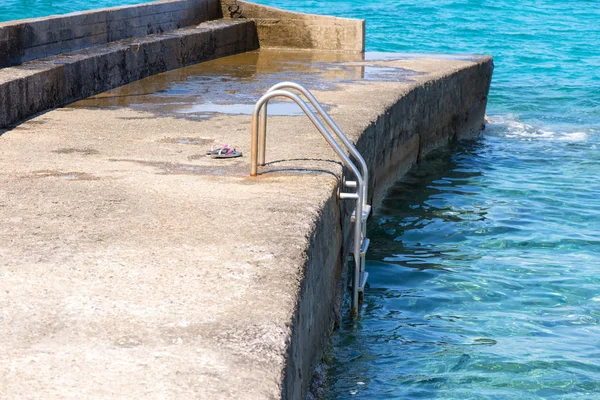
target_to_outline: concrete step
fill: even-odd
[[[185,28],[159,34],[125,39],[31,61],[12,67],[0,69],[0,128],[13,124],[42,111],[59,106],[120,86],[147,76],[192,64],[216,58],[257,49],[259,45],[254,21],[221,19],[202,23],[195,27]]]
[[[203,22],[220,18],[220,5],[218,0],[163,0],[150,3],[93,10],[62,15],[0,23],[0,68],[17,65],[29,61],[123,39],[165,32],[196,25]]]

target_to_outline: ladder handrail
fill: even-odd
[[[327,124],[346,147],[354,158],[358,161],[361,171],[363,179],[363,206],[362,210],[368,214],[368,197],[368,187],[369,177],[368,168],[366,162],[354,145],[346,136],[311,92],[301,85],[294,82],[285,81],[276,84],[269,88],[267,92],[282,89],[294,89],[304,95]],[[266,152],[267,110],[268,101],[262,107],[260,113],[259,147],[258,149],[259,165],[264,167]],[[365,260],[362,256],[360,259],[360,268],[361,272],[365,272]],[[366,239],[366,223],[362,223],[362,236]],[[355,218],[363,218],[363,216],[356,211]]]
[[[353,157],[358,161],[360,168],[364,184],[363,202],[363,206],[367,206],[368,196],[368,187],[369,177],[368,168],[366,162],[354,145],[345,135],[339,127],[309,90],[302,86],[294,82],[284,81],[274,85],[266,92],[282,89],[295,89],[305,96],[318,113],[325,121],[350,152]],[[265,166],[266,140],[266,116],[268,100],[261,109],[260,115],[261,119],[261,125],[259,133],[259,165]]]
[[[361,254],[363,241],[363,218],[362,220],[364,200],[363,197],[365,193],[363,177],[358,169],[335,139],[308,106],[298,95],[286,90],[272,90],[263,95],[257,102],[252,115],[251,148],[251,171],[250,175],[254,177],[257,175],[258,164],[259,136],[259,123],[261,119],[266,127],[266,106],[261,118],[259,116],[261,110],[268,102],[271,98],[278,97],[287,97],[296,103],[306,115],[346,166],[356,177],[358,189],[356,195],[348,194],[339,198],[352,198],[356,200],[354,235],[354,252],[355,264],[353,276],[352,314],[356,315],[358,311],[360,277],[363,267],[363,263]]]
[[[274,90],[267,93],[260,98],[256,104],[252,117],[251,162],[251,176],[256,176],[258,164],[258,156],[257,152],[259,144],[258,141],[258,126],[259,114],[261,107],[272,98],[277,97],[286,97],[296,102],[305,114],[324,137],[328,143],[345,164],[352,172],[356,176],[357,180],[358,186],[362,188],[363,184],[362,176],[358,169],[335,140],[329,132],[307,105],[299,96],[285,90]],[[362,193],[359,193],[359,197],[362,199]]]

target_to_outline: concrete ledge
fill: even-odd
[[[163,0],[163,1],[144,4],[95,10],[43,18],[0,23],[0,68],[18,64],[28,61],[123,39],[175,30],[217,18],[219,13],[219,4],[217,0]]]
[[[0,128],[15,123],[32,115],[50,108],[63,105],[130,82],[144,77],[198,62],[256,49],[258,45],[255,26],[252,21],[240,20],[221,20],[204,23],[195,28],[186,28],[167,33],[123,40],[51,57],[28,62],[18,66],[0,69]]]
[[[285,48],[310,50],[333,51],[356,53],[364,52],[365,44],[365,24],[364,20],[315,15],[287,11],[243,1],[237,1],[241,6],[241,17],[254,20],[257,25],[261,48]],[[228,6],[231,2],[227,0],[222,0],[223,15],[225,18],[240,17],[240,14],[230,14]]]

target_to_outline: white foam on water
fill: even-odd
[[[572,142],[582,142],[587,141],[588,137],[588,134],[584,132],[576,132],[568,133],[566,132],[561,135],[563,136],[558,139],[560,140]]]
[[[557,131],[546,128],[535,126],[519,121],[518,117],[511,114],[495,116],[489,119],[486,129],[486,133],[497,136],[501,136],[509,138],[519,138],[525,140],[553,140],[569,142],[584,142],[589,139],[589,135],[595,133],[594,129],[589,129],[589,132],[580,131],[570,132],[557,130]]]

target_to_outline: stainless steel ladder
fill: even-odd
[[[293,82],[281,82],[271,87],[256,103],[252,117],[251,156],[251,176],[257,176],[258,166],[265,166],[268,105],[269,100],[276,97],[285,97],[295,102],[306,115],[357,180],[347,181],[343,179],[342,188],[356,188],[357,192],[351,193],[340,191],[339,196],[341,200],[355,199],[356,207],[350,219],[354,224],[354,243],[353,248],[354,266],[352,280],[352,291],[351,314],[354,316],[358,315],[360,296],[363,292],[369,275],[365,270],[365,258],[370,242],[366,235],[366,223],[371,211],[371,206],[367,204],[368,194],[368,170],[365,160],[313,95],[305,87]],[[297,91],[306,98],[326,124],[334,133],[334,137],[301,97],[289,90]],[[343,144],[358,163],[360,171],[337,141],[335,137]]]

